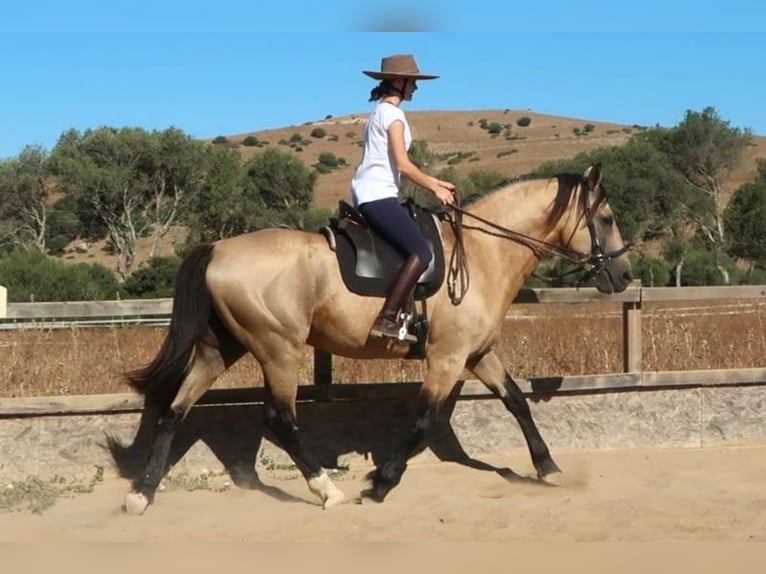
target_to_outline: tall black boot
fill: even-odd
[[[389,338],[398,339],[399,335],[398,315],[412,292],[420,276],[424,270],[419,258],[415,255],[411,255],[400,268],[385,300],[382,310],[376,319],[370,331],[370,338]],[[418,341],[413,335],[407,334],[403,340],[410,343]]]

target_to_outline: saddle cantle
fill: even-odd
[[[348,203],[340,200],[336,217],[330,219],[330,223],[322,229],[322,233],[326,236],[331,247],[336,253],[344,283],[351,292],[367,296],[385,297],[394,275],[404,262],[404,257],[388,242],[368,226],[361,213]],[[444,280],[445,268],[441,230],[436,215],[409,199],[402,203],[407,209],[425,237],[433,254],[432,261],[419,279],[414,291],[414,298],[418,300],[428,298],[437,292]]]

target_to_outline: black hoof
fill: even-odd
[[[360,503],[366,500],[370,500],[377,503],[382,503],[390,489],[386,489],[374,487],[362,491],[360,497]]]
[[[402,475],[406,466],[399,468],[394,464],[389,462],[377,468],[365,477],[372,482],[372,487],[362,492],[362,498],[368,498],[377,502],[382,502],[390,491],[399,484]]]

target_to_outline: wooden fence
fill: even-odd
[[[561,391],[582,391],[641,387],[646,388],[721,385],[741,385],[766,383],[766,366],[755,368],[689,371],[651,372],[642,370],[642,304],[646,302],[662,302],[744,300],[766,301],[766,285],[750,286],[659,288],[633,286],[621,294],[605,295],[591,288],[524,289],[519,294],[515,303],[571,303],[612,302],[622,307],[623,373],[536,378],[521,382],[526,392],[553,393]],[[172,299],[99,301],[95,302],[8,303],[6,317],[0,319],[0,328],[7,329],[27,328],[90,327],[133,324],[164,325],[168,323],[172,306]],[[332,355],[317,350],[314,354],[314,383],[321,388],[301,390],[308,398],[330,397],[329,385],[332,381]],[[487,391],[470,381],[462,386],[462,395],[482,395]],[[364,392],[365,386],[359,386],[357,391],[337,388],[332,390],[332,395]]]

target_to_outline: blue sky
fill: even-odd
[[[394,53],[414,53],[422,70],[442,75],[438,81],[422,82],[414,101],[405,105],[408,110],[528,109],[556,115],[629,124],[675,126],[687,111],[712,106],[733,125],[766,134],[766,9],[757,1],[731,0],[722,11],[720,2],[662,3],[649,0],[627,10],[614,1],[577,3],[539,2],[532,7],[507,6],[493,11],[480,2],[462,3],[449,10],[445,2],[423,2],[397,7],[396,2],[386,4],[386,14],[357,2],[223,2],[199,4],[155,1],[150,12],[142,2],[55,2],[5,6],[0,24],[0,158],[14,156],[28,143],[52,148],[63,131],[109,125],[164,129],[173,125],[196,137],[210,137],[299,124],[307,121],[368,111],[367,99],[373,84],[360,70],[378,68],[382,56]],[[408,33],[377,30],[417,30]]]

